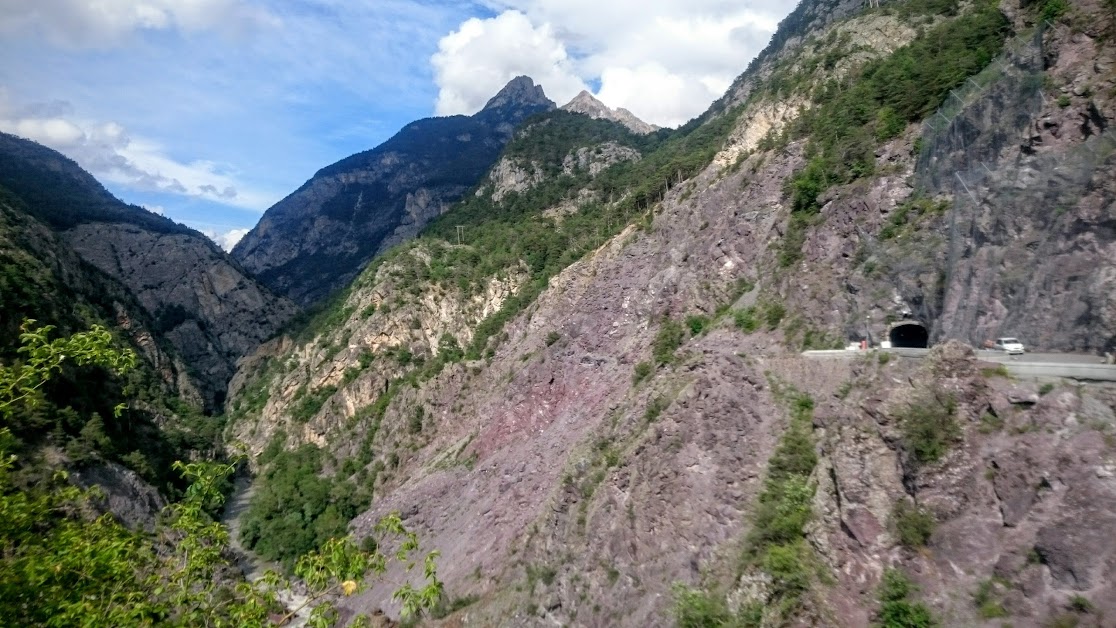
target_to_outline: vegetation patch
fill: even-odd
[[[710,317],[699,315],[691,315],[686,318],[686,324],[692,336],[697,336],[707,331],[710,325],[711,321]]]
[[[668,317],[663,319],[658,332],[652,344],[652,353],[655,364],[669,364],[674,362],[676,358],[675,352],[682,345],[686,338],[686,330],[681,323]]]
[[[658,419],[664,409],[665,410],[670,404],[670,400],[662,396],[657,396],[648,405],[644,415],[644,418],[647,423],[651,423]]]
[[[893,239],[901,233],[906,225],[913,223],[923,217],[944,214],[949,208],[948,201],[943,200],[939,201],[923,198],[913,198],[906,201],[897,207],[892,213],[888,221],[879,233],[879,239],[884,240]]]
[[[745,333],[752,333],[762,327],[770,331],[777,329],[786,314],[786,308],[781,302],[771,299],[764,299],[755,305],[741,310],[736,310],[733,314],[734,323],[736,327]]]
[[[896,569],[887,569],[884,573],[878,589],[880,608],[876,625],[882,628],[931,628],[938,625],[929,609],[924,604],[911,600],[918,589],[902,572]]]
[[[986,378],[1001,378],[1010,379],[1011,375],[1006,366],[1002,364],[1000,364],[993,367],[980,368],[981,375]]]
[[[932,512],[905,499],[901,499],[894,506],[891,517],[891,522],[896,538],[902,546],[909,548],[917,548],[925,546],[929,541],[933,533],[936,521]]]
[[[713,589],[694,589],[676,583],[674,590],[673,613],[680,626],[731,626],[756,627],[788,623],[800,609],[803,597],[825,571],[806,540],[805,527],[812,517],[811,504],[815,489],[810,479],[817,462],[811,430],[814,404],[811,397],[777,381],[772,381],[772,390],[790,409],[790,424],[769,462],[764,487],[752,516],[752,527],[746,539],[739,566],[740,572],[761,571],[770,578],[765,600],[749,600],[733,613],[724,595]]]
[[[692,588],[676,583],[673,587],[673,596],[672,613],[679,628],[746,627],[758,627],[762,625],[763,617],[763,605],[758,603],[747,605],[736,612],[731,611],[725,595],[717,590],[708,591],[700,588]]]
[[[904,447],[916,465],[934,463],[941,459],[953,444],[961,438],[961,429],[955,417],[956,403],[952,395],[935,391],[927,391],[922,394],[897,417]]]
[[[999,578],[994,577],[980,582],[973,596],[973,603],[977,608],[979,616],[984,619],[995,619],[1009,616],[1000,599],[1001,588],[1005,587],[1008,583]]]
[[[242,521],[241,538],[246,547],[268,560],[276,561],[291,569],[299,556],[322,547],[326,540],[346,536],[349,522],[368,506],[371,500],[371,490],[364,487],[359,488],[351,481],[322,476],[322,451],[309,443],[296,450],[278,452],[270,462],[267,469],[256,481],[255,494]]]
[[[330,385],[318,389],[311,393],[306,393],[304,388],[299,391],[296,395],[297,402],[293,406],[290,412],[293,420],[300,423],[307,423],[319,412],[327,400],[335,394],[338,390],[336,386]]]

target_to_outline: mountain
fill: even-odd
[[[202,415],[204,388],[171,342],[157,330],[157,323],[128,287],[81,258],[64,236],[35,217],[29,205],[6,186],[0,185],[0,365],[0,374],[11,375],[10,366],[28,365],[30,356],[20,350],[26,332],[44,336],[53,343],[99,326],[110,333],[115,346],[132,351],[138,358],[134,369],[118,378],[105,369],[87,366],[70,357],[51,370],[52,380],[39,387],[29,403],[14,403],[10,388],[0,395],[0,408],[3,412],[4,453],[19,461],[4,469],[5,490],[14,485],[44,486],[56,470],[66,470],[77,485],[98,484],[107,501],[93,504],[95,511],[106,505],[129,528],[151,528],[162,501],[184,487],[181,476],[171,468],[174,461],[214,455],[219,450],[219,419]],[[8,148],[0,168],[10,174],[13,141],[23,151],[36,153],[47,149],[8,138],[0,138]],[[98,197],[80,193],[90,206],[97,206]],[[42,173],[27,167],[21,174],[32,177]],[[105,211],[118,210],[103,196]],[[57,168],[53,173],[75,175],[66,168]],[[53,182],[63,188],[66,183],[61,177]]]
[[[233,248],[232,255],[269,287],[305,306],[318,301],[347,285],[374,256],[416,235],[430,220],[437,217],[475,185],[495,161],[519,124],[526,118],[556,107],[529,77],[514,78],[475,115],[424,119],[411,123],[379,147],[348,157],[319,171],[301,187],[268,210],[257,225]]]
[[[144,209],[121,202],[72,161],[53,150],[11,135],[0,134],[0,187],[7,191],[13,204],[8,211],[23,214],[68,250],[68,262],[61,264],[61,284],[66,284],[77,259],[116,281],[150,319],[152,335],[169,343],[184,366],[182,375],[190,381],[207,410],[219,411],[237,360],[254,349],[296,313],[294,304],[269,292],[204,235]],[[97,290],[83,291],[92,299],[98,299]],[[42,319],[33,310],[23,314]]]
[[[622,108],[612,109],[597,99],[587,91],[583,90],[572,100],[560,108],[563,110],[586,115],[594,119],[610,120],[622,124],[634,133],[645,134],[651,133],[659,129],[660,127],[644,122],[626,109]]]
[[[230,433],[247,442],[258,476],[242,539],[267,559],[288,560],[338,530],[364,540],[386,513],[397,512],[439,558],[448,625],[724,626],[951,625],[1100,625],[1116,611],[1116,487],[1112,462],[1116,398],[1106,384],[1023,376],[1014,364],[989,363],[971,346],[1008,333],[1043,351],[1075,352],[1094,361],[1116,347],[1113,209],[1116,205],[1116,101],[1111,13],[1101,6],[898,0],[877,9],[846,0],[806,0],[785,20],[767,48],[705,114],[680,128],[640,136],[613,122],[559,110],[540,115],[516,133],[477,188],[409,241],[374,259],[331,306],[245,359],[230,388]],[[863,339],[933,347],[924,358],[884,351],[803,357],[803,349],[838,349]],[[400,573],[341,602],[348,611],[399,610],[390,596]]]

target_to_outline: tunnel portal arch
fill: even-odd
[[[918,321],[902,321],[892,325],[888,333],[888,338],[893,348],[928,348],[929,344],[929,334],[927,328]]]

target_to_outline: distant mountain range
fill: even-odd
[[[133,320],[141,328],[146,319],[156,340],[168,342],[187,367],[178,368],[176,389],[213,411],[219,411],[237,360],[270,336],[297,311],[295,305],[264,287],[204,235],[145,209],[121,202],[74,162],[50,148],[0,132],[0,192],[4,192],[3,204],[12,228],[9,255],[29,256],[46,264],[33,274],[42,285],[64,286],[71,302],[55,308],[58,316],[35,306],[39,299],[0,299],[5,333],[12,333],[24,315],[50,324],[69,317],[65,308],[79,309],[82,302],[104,303],[103,312],[119,321]],[[13,281],[27,274],[6,265],[1,281]]]
[[[300,188],[269,209],[254,228],[233,248],[232,255],[269,287],[303,305],[309,305],[346,286],[376,254],[417,234],[429,221],[443,213],[479,181],[497,159],[521,122],[537,113],[553,110],[557,107],[529,77],[513,78],[478,114],[423,119],[407,125],[398,134],[376,148],[350,156],[319,171]]]

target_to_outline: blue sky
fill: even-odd
[[[47,144],[76,160],[123,200],[142,205],[207,233],[227,246],[257,221],[263,210],[298,187],[318,169],[348,155],[377,146],[410,121],[426,116],[474,112],[508,80],[521,73],[533,76],[560,105],[587,88],[611,106],[624,106],[650,122],[672,127],[703,111],[766,43],[779,20],[794,7],[791,3],[707,0],[480,0],[476,2],[301,0],[270,2],[245,0],[6,0],[0,19],[0,129]]]

